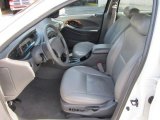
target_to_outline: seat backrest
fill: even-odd
[[[142,53],[144,49],[145,43],[149,28],[150,22],[150,16],[143,14],[136,14],[130,19],[131,26],[122,33],[118,38],[112,47],[108,55],[107,60],[107,73],[111,75],[115,83],[115,99],[117,102],[120,97],[124,87],[126,83],[129,78],[129,76],[135,68],[136,62],[137,64],[142,55]]]
[[[107,44],[112,44],[116,41],[117,37],[119,37],[121,33],[127,29],[130,25],[130,19],[134,14],[138,14],[139,12],[140,11],[136,8],[126,7],[124,10],[124,12],[125,16],[121,17],[112,25],[111,26],[106,33],[104,39],[104,43]]]

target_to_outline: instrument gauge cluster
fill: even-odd
[[[32,32],[28,35],[26,35],[28,36],[23,39],[25,40],[22,40],[22,42],[18,44],[14,50],[10,53],[9,58],[17,60],[26,59],[27,59],[32,56],[31,55],[30,53],[32,49],[35,45],[37,40],[37,35],[35,30],[34,32]]]

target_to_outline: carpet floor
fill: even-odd
[[[31,82],[19,96],[18,98],[23,102],[19,103],[16,103],[16,111],[17,115],[23,118],[30,119],[61,119],[65,118],[65,114],[63,112],[61,108],[60,101],[60,80],[54,79],[43,79],[37,78]]]

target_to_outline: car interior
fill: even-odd
[[[122,7],[121,3],[122,0],[115,2],[108,0],[103,8],[103,13],[100,9],[100,13],[90,14],[89,12],[85,14],[83,10],[81,13],[71,13],[71,15],[60,15],[60,9],[41,21],[25,32],[12,42],[8,47],[4,49],[0,55],[0,81],[3,93],[11,110],[20,118],[31,119],[61,119],[84,118],[97,118],[101,119],[106,118],[111,118],[118,104],[120,104],[120,98],[123,97],[124,88],[129,85],[131,75],[137,70],[138,64],[141,60],[149,30],[152,12],[152,1],[150,0],[150,7],[145,4],[142,8],[138,6],[139,1],[134,1],[138,5],[127,4]],[[84,6],[85,3],[81,4],[76,2],[64,7],[66,14],[70,14],[70,9],[75,12],[77,6]],[[149,7],[151,10],[141,9],[144,7]],[[92,6],[92,9],[99,10]]]

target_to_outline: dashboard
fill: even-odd
[[[35,30],[34,32],[30,33],[21,43],[17,45],[15,49],[10,53],[9,58],[18,60],[22,59],[26,59],[31,57],[31,56],[30,52],[35,45],[36,45],[37,39],[37,34]]]
[[[12,49],[9,54],[8,57],[14,60],[27,60],[31,58],[32,56],[31,57],[31,52],[34,47],[39,45],[43,43],[44,41],[44,30],[47,24],[50,23],[54,25],[54,26],[60,30],[63,25],[64,24],[60,21],[57,21],[51,18],[47,18],[45,19],[33,27],[29,30],[27,31],[16,40],[15,41],[17,45],[12,45],[17,47],[12,48]],[[53,32],[54,31],[49,30],[49,31],[48,35],[51,36]]]
[[[33,80],[34,80],[36,71],[39,70],[39,69],[41,65],[39,62],[38,65],[35,61],[33,53],[34,49],[36,52],[36,48],[40,47],[40,48],[44,45],[45,41],[44,37],[49,37],[45,35],[51,36],[52,37],[54,32],[50,28],[46,34],[46,28],[48,28],[48,24],[52,25],[58,28],[61,27],[57,24],[59,24],[52,21],[51,18],[46,18],[26,31],[21,34],[21,35],[17,37],[16,35],[11,38],[12,40],[14,37],[14,41],[13,41],[4,48],[0,53],[0,62],[1,68],[0,70],[3,86],[5,86],[3,90],[5,98],[8,101],[16,99],[17,97],[28,84]],[[44,51],[46,50],[44,49],[43,49]],[[17,91],[15,92],[12,91]]]

